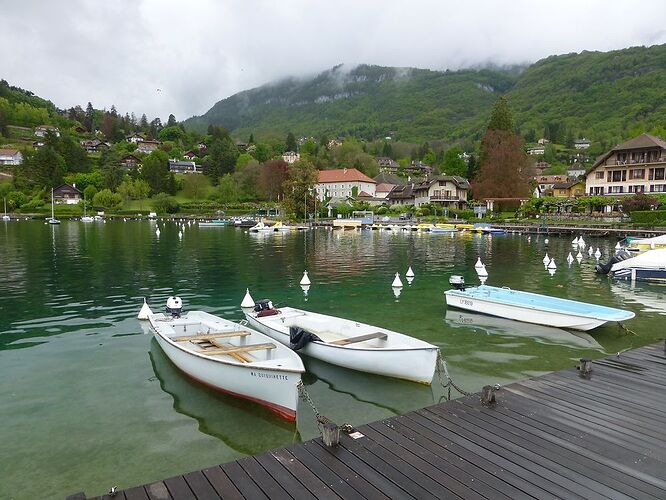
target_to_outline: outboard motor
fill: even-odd
[[[465,282],[463,277],[459,275],[452,275],[449,279],[449,284],[455,289],[462,291],[464,291],[465,287],[464,289]]]
[[[610,271],[613,265],[617,263],[633,257],[631,253],[623,249],[614,254],[606,264],[597,264],[595,269],[598,274],[608,274]]]
[[[274,308],[271,300],[267,299],[263,299],[255,302],[254,310],[257,314],[258,318],[259,317],[269,316],[279,314],[279,312]]]
[[[166,308],[166,314],[171,316],[173,319],[180,318],[182,311],[182,301],[180,297],[172,296],[167,299]]]

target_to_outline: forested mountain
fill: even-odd
[[[340,65],[309,79],[288,79],[239,93],[218,102],[204,115],[186,120],[186,126],[203,132],[209,124],[224,125],[237,137],[244,138],[252,132],[256,135],[283,134],[290,131],[297,135],[331,136],[353,135],[368,139],[383,137],[391,133],[398,139],[416,142],[438,139],[477,139],[484,128],[492,105],[499,96],[506,95],[515,114],[517,126],[524,135],[539,137],[545,132],[558,142],[565,142],[567,136],[583,136],[609,144],[642,131],[653,131],[666,124],[666,44],[649,47],[638,47],[608,52],[586,52],[548,57],[524,68],[467,70],[442,72],[409,68],[397,68],[362,65],[352,69]]]

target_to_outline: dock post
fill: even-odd
[[[582,358],[579,360],[579,364],[577,367],[580,373],[581,378],[582,377],[586,377],[590,376],[592,369],[592,362],[590,359]]]
[[[495,387],[487,385],[482,388],[481,396],[481,400],[482,404],[486,405],[490,405],[496,403],[495,394]]]
[[[322,424],[322,439],[324,444],[328,447],[336,447],[339,443],[339,438],[340,428],[334,423],[329,421]]]

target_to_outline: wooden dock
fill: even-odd
[[[508,385],[495,392],[496,402],[485,406],[477,395],[454,400],[358,427],[362,437],[353,438],[342,432],[339,446],[329,449],[318,439],[118,492],[114,499],[209,499],[222,497],[234,499],[441,498],[520,499],[524,498],[639,499],[666,498],[666,345],[662,342],[594,361],[588,377],[573,368]],[[70,498],[86,498],[81,493]]]

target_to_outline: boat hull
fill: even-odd
[[[339,366],[354,370],[431,385],[434,374],[438,352],[438,347],[414,349],[375,349],[347,348],[340,346],[336,346],[321,342],[311,342],[298,351],[308,356]],[[279,330],[260,322],[249,314],[245,315],[253,329],[258,330],[284,345],[290,345],[290,340],[288,327]]]
[[[298,402],[298,392],[297,385],[300,380],[300,372],[281,371],[229,363],[223,363],[207,357],[195,355],[175,345],[153,329],[155,338],[169,359],[185,374],[201,383],[220,391],[257,403],[269,409],[283,418],[295,422]]]
[[[613,278],[626,280],[637,281],[657,282],[661,283],[666,282],[666,269],[634,268],[627,268],[612,272]]]
[[[599,327],[609,321],[608,319],[594,318],[587,316],[535,308],[527,308],[523,306],[497,302],[476,296],[472,296],[457,290],[449,290],[444,293],[447,306],[499,317],[530,323],[561,328],[567,328],[586,331]]]

